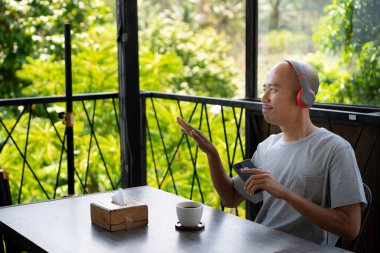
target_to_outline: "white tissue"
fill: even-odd
[[[123,189],[119,188],[117,192],[113,195],[112,196],[112,203],[116,204],[117,205],[124,206],[126,205],[126,201],[125,201]]]

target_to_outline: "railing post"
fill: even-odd
[[[68,195],[70,196],[75,195],[75,190],[74,183],[75,185],[74,172],[74,149],[73,130],[74,116],[72,110],[72,104],[73,100],[72,95],[72,74],[71,67],[72,69],[71,58],[71,33],[70,35],[71,28],[71,24],[64,24],[65,48],[65,72],[66,94],[66,117],[65,117],[67,144],[67,159],[68,181]]]
[[[147,185],[147,180],[146,163],[147,159],[146,142],[146,138],[147,134],[146,131],[147,127],[146,112],[146,98],[144,97],[140,97],[141,113],[141,147],[140,151],[141,155],[141,184],[143,185]]]
[[[145,132],[142,128],[142,122],[139,91],[139,72],[138,49],[138,36],[137,13],[137,0],[117,0],[117,26],[118,58],[119,101],[120,111],[120,134],[121,156],[121,166],[122,188],[144,185],[146,184],[146,170],[143,155],[146,155],[143,151],[145,147],[145,143],[143,143]]]
[[[257,97],[257,73],[258,51],[258,0],[246,0],[246,93],[245,97],[247,100],[251,100]],[[247,159],[252,157],[253,153],[256,149],[258,144],[255,140],[256,140],[254,127],[255,127],[250,119],[251,115],[250,111],[246,108],[245,118],[246,154]],[[246,218],[252,220],[255,218],[255,209],[254,205],[250,202],[246,200]]]

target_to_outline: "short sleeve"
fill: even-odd
[[[362,180],[355,156],[355,155],[350,145],[348,143],[348,146],[341,148],[334,153],[330,165],[330,192],[331,208],[349,205],[357,203],[366,204],[366,200]]]

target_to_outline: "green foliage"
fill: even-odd
[[[288,49],[294,47],[294,45],[297,45],[296,50],[298,53],[307,52],[308,48],[308,39],[306,35],[301,33],[294,33],[288,30],[283,29],[279,30],[273,30],[260,36],[260,43],[259,45],[261,53],[267,55],[279,54],[289,54]]]
[[[379,55],[380,45],[380,26],[377,11],[380,7],[380,2],[373,0],[368,0],[364,1],[352,0],[347,1],[339,0],[335,0],[332,4],[327,7],[328,18],[321,20],[320,31],[315,37],[321,44],[323,50],[327,53],[331,53],[340,57],[339,68],[345,69],[350,75],[345,74],[335,79],[341,83],[329,82],[327,78],[323,84],[325,89],[331,92],[329,97],[335,99],[323,98],[327,102],[333,102],[369,105],[380,105],[380,98],[379,94],[380,90],[380,59]]]
[[[180,92],[191,94],[213,95],[227,97],[233,96],[236,86],[237,71],[226,53],[227,47],[213,30],[208,30],[208,34],[214,34],[211,39],[206,33],[194,34],[186,23],[175,24],[163,23],[157,18],[155,23],[151,23],[150,27],[140,31],[140,89],[145,90]],[[77,50],[72,57],[73,93],[83,93],[113,91],[117,90],[118,85],[117,78],[117,54],[115,41],[116,27],[109,24],[90,29],[86,38],[73,38],[72,44]],[[17,71],[17,76],[26,82],[33,82],[33,84],[23,89],[23,96],[37,96],[59,94],[63,95],[65,90],[64,75],[64,62],[53,58],[43,59],[35,59],[28,57],[28,64],[24,64],[21,70]],[[177,30],[176,25],[183,28]]]
[[[189,24],[160,16],[154,19],[145,27],[141,28],[140,37],[140,44],[144,54],[145,50],[150,52],[156,57],[161,57],[160,55],[172,56],[170,57],[176,61],[172,64],[182,71],[172,74],[166,87],[173,92],[182,92],[189,94],[212,96],[229,97],[233,96],[237,86],[237,69],[233,64],[233,60],[226,55],[228,47],[224,42],[222,34],[217,34],[215,30],[211,28],[196,32],[192,30]],[[142,81],[145,77],[141,76]],[[143,64],[146,62],[144,58]],[[179,68],[183,65],[183,69]],[[172,58],[175,56],[179,58]]]
[[[82,38],[73,38],[72,47],[76,48],[76,53],[72,55],[72,72],[73,94],[114,91],[117,90],[117,54],[115,42],[116,38],[115,25],[107,24],[102,26],[89,29],[87,36]],[[51,58],[45,59],[35,59],[28,57],[28,63],[23,65],[22,69],[17,72],[17,76],[22,80],[33,83],[34,84],[24,88],[22,92],[24,96],[40,96],[61,95],[65,95],[65,72],[64,61]]]
[[[21,118],[12,135],[14,142],[10,139],[1,151],[1,168],[7,170],[10,174],[10,184],[14,204],[18,202],[18,196],[21,195],[20,203],[24,203],[57,197],[61,197],[67,194],[67,155],[62,149],[62,145],[50,120],[45,117],[35,117],[27,111]],[[74,103],[75,112],[78,119],[75,123],[74,132],[74,146],[76,177],[76,193],[84,193],[82,185],[86,184],[86,193],[112,190],[112,184],[116,185],[120,178],[120,159],[114,159],[120,156],[118,129],[114,120],[115,116],[112,112],[112,101],[103,101],[96,111],[95,116],[94,132],[96,136],[91,135],[91,127],[86,120],[86,114],[83,107],[78,102]],[[52,120],[62,140],[65,130],[65,125],[61,123],[59,119]],[[84,106],[91,118],[95,109],[94,102],[85,102]],[[7,119],[1,118],[9,131],[14,126],[16,118]],[[59,105],[47,108],[53,115],[55,110],[65,110]],[[1,128],[0,139],[3,143],[7,135],[5,129]],[[36,104],[30,112],[41,111]],[[26,154],[27,164],[23,160],[26,145],[28,145]],[[27,128],[30,115],[31,121],[30,129]],[[101,158],[101,154],[105,158],[105,164]],[[42,188],[38,183],[37,178],[41,182]],[[106,169],[111,176],[108,178]],[[103,114],[103,110],[110,113]],[[22,182],[22,189],[19,183]]]
[[[21,81],[16,77],[15,72],[20,69],[25,62],[27,57],[44,59],[51,58],[55,60],[59,60],[63,58],[63,28],[65,23],[72,23],[73,37],[86,37],[86,32],[89,27],[103,24],[106,20],[110,18],[110,11],[101,0],[88,0],[78,1],[74,0],[66,1],[25,1],[5,0],[0,2],[0,91],[3,98],[7,97],[19,97],[21,88],[31,83]]]

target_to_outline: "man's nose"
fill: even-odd
[[[265,90],[261,98],[261,102],[268,102],[269,101],[268,90],[266,92]]]

